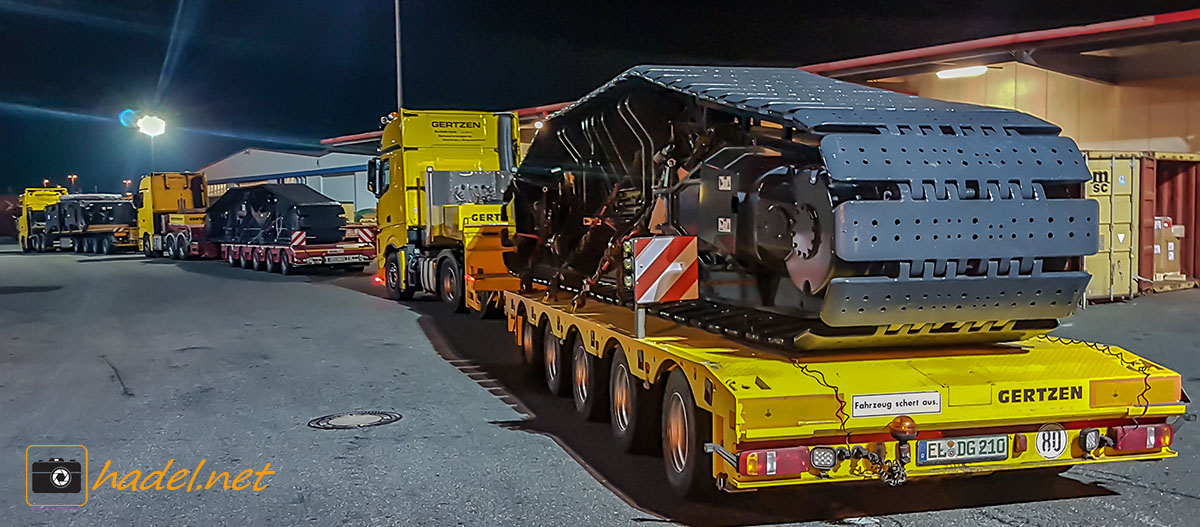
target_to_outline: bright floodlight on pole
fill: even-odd
[[[166,124],[164,120],[155,116],[147,115],[138,119],[136,123],[140,132],[151,137],[155,137],[164,133]]]

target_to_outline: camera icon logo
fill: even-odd
[[[32,463],[30,471],[31,489],[35,493],[78,493],[82,491],[81,481],[82,465],[74,459],[67,461],[61,458],[52,458],[47,461],[37,461]]]
[[[81,445],[30,445],[26,451],[27,467],[27,503],[31,506],[83,506],[88,500],[87,448]],[[29,464],[31,458],[35,460]]]

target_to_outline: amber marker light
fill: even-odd
[[[893,438],[902,443],[915,439],[918,433],[917,426],[911,417],[902,415],[895,418],[888,425],[889,430]]]

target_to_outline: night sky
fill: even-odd
[[[117,123],[118,112],[129,107],[166,118],[168,129],[154,144],[154,170],[194,170],[245,147],[295,149],[314,146],[321,138],[378,129],[378,118],[394,108],[394,48],[391,0],[168,1],[136,0],[0,0],[0,193],[15,193],[46,178],[65,183],[65,173],[78,173],[84,190],[121,191],[120,181],[147,172],[151,165],[149,138]],[[565,101],[584,94],[630,66],[643,63],[729,64],[794,66],[1007,33],[1110,20],[1185,9],[1196,2],[888,2],[886,8],[846,1],[824,2],[628,2],[404,0],[402,11],[406,107],[507,110]]]

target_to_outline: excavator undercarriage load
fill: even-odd
[[[525,280],[575,292],[577,306],[589,296],[632,306],[621,258],[621,244],[634,236],[695,235],[699,242],[700,300],[654,306],[652,314],[727,335],[800,349],[978,343],[1018,340],[1050,331],[1079,304],[1090,276],[1082,269],[1082,257],[1098,250],[1098,206],[1081,193],[1089,175],[1078,147],[1054,125],[1017,111],[932,100],[838,81],[788,68],[641,66],[632,68],[570,106],[550,116],[529,150],[513,186],[517,249],[505,262]]]

